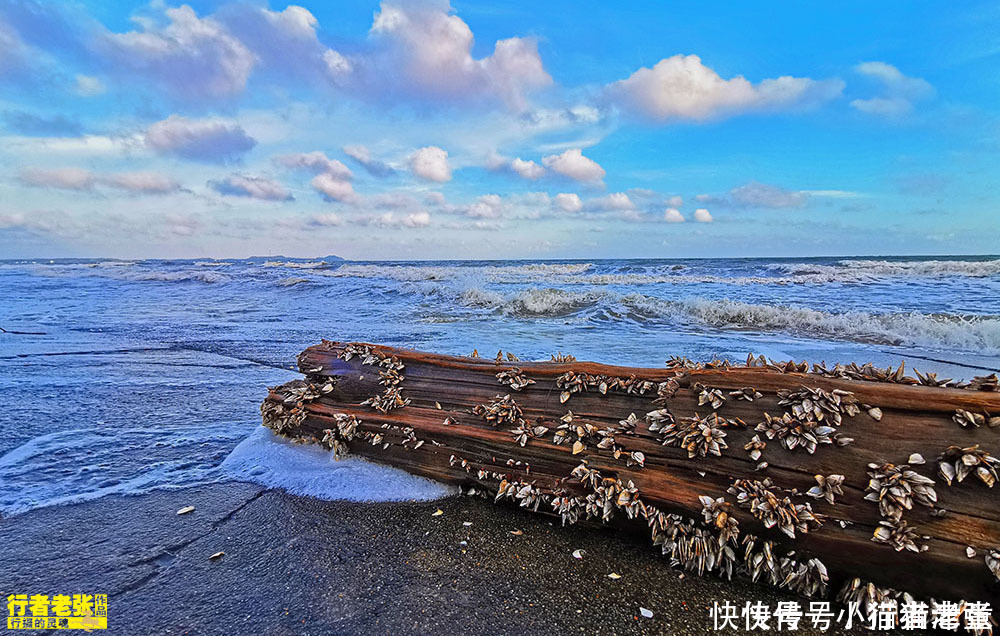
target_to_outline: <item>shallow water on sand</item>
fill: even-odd
[[[455,354],[508,350],[525,359],[545,359],[557,350],[608,363],[660,366],[668,356],[743,359],[749,351],[774,358],[834,362],[872,361],[884,367],[906,358],[909,367],[965,378],[1000,368],[1000,260],[996,256],[922,259],[739,259],[639,261],[342,263],[334,259],[260,259],[213,261],[0,261],[0,328],[45,335],[0,334],[0,515],[102,496],[242,478],[318,496],[364,500],[435,497],[444,493],[439,486],[368,464],[345,464],[326,474],[306,449],[286,448],[258,433],[225,464],[233,449],[255,431],[264,387],[292,379],[295,354],[322,338],[370,341]]]

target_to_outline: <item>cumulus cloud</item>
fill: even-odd
[[[353,220],[356,224],[373,226],[385,228],[419,228],[429,226],[431,222],[431,218],[429,213],[425,211],[417,211],[406,215],[398,216],[391,212],[379,215],[362,216]]]
[[[87,170],[69,167],[48,169],[31,167],[21,170],[19,177],[23,184],[35,187],[44,187],[82,191],[91,189],[97,182],[95,176]]]
[[[488,194],[481,196],[471,204],[465,208],[464,213],[468,216],[476,218],[492,219],[499,218],[503,213],[504,209],[503,202],[500,196],[496,194]]]
[[[367,172],[373,176],[381,178],[390,176],[395,174],[395,170],[385,162],[372,157],[368,148],[362,145],[351,145],[342,147],[343,152],[363,167]]]
[[[809,195],[799,191],[788,190],[775,186],[754,181],[730,190],[730,196],[734,204],[741,206],[759,208],[795,208],[805,206]]]
[[[572,148],[558,155],[550,155],[543,158],[542,164],[555,172],[575,180],[586,183],[600,183],[606,174],[605,170],[596,162],[589,158],[584,156],[580,148]]]
[[[524,108],[526,92],[549,84],[552,80],[544,68],[534,40],[515,37],[497,41],[491,55],[477,59],[472,56],[473,34],[468,25],[459,17],[450,13],[449,5],[383,2],[375,16],[370,35],[377,48],[376,54],[366,62],[374,68],[367,78],[383,91],[400,91],[424,98],[462,100],[497,97],[513,108]]]
[[[672,195],[667,201],[668,206],[674,208],[678,208],[682,207],[683,203],[683,198],[678,195]]]
[[[427,180],[442,183],[451,180],[452,176],[449,164],[447,151],[435,146],[427,146],[419,149],[410,156],[410,164],[412,172],[419,177]]]
[[[664,221],[671,223],[676,223],[685,222],[685,219],[678,209],[674,208],[667,208],[664,213]]]
[[[99,47],[114,69],[137,72],[176,96],[190,99],[221,98],[231,97],[242,92],[257,59],[252,51],[225,29],[221,23],[210,17],[200,18],[190,6],[174,7],[164,11],[168,24],[161,26],[150,20],[139,21],[142,30],[123,33],[104,32]]]
[[[707,209],[703,208],[699,208],[694,211],[693,217],[696,222],[703,223],[710,223],[713,221],[713,217]]]
[[[556,206],[565,212],[574,213],[578,212],[582,209],[583,204],[579,196],[574,193],[559,193],[553,199]]]
[[[215,119],[190,119],[176,115],[172,115],[166,119],[151,125],[146,131],[145,142],[148,147],[161,154],[177,156],[188,159],[211,162],[225,162],[232,161],[249,151],[256,145],[256,141],[239,125],[233,122]]]
[[[885,62],[873,61],[860,64],[854,68],[860,74],[869,78],[881,87],[882,95],[866,99],[856,99],[850,102],[851,107],[865,113],[889,117],[905,115],[913,110],[915,102],[933,96],[935,91],[931,85],[923,79],[906,76],[894,66]]]
[[[209,181],[208,186],[224,195],[253,198],[261,200],[278,201],[288,201],[294,198],[283,185],[276,181],[265,177],[256,177],[241,175],[230,175],[224,179]]]
[[[607,90],[613,101],[623,109],[654,121],[691,120],[700,121],[727,116],[749,111],[773,111],[806,108],[840,97],[845,84],[839,79],[821,80],[787,76],[763,80],[755,85],[741,76],[724,79],[694,55],[677,55],[662,60],[651,68],[641,68],[625,79],[611,84]]]
[[[336,177],[336,175],[328,173],[321,173],[314,177],[311,182],[312,187],[323,195],[329,200],[340,201],[351,201],[355,199],[355,194],[350,181]]]
[[[544,167],[531,160],[523,160],[519,158],[515,158],[510,164],[511,169],[516,173],[523,178],[531,180],[535,180],[545,175],[546,171]]]
[[[349,168],[339,160],[331,159],[319,150],[307,153],[300,153],[275,156],[274,161],[278,164],[288,168],[308,171],[317,174],[326,173],[335,179],[344,180],[350,180],[353,175]]]
[[[594,210],[601,211],[618,211],[635,210],[636,206],[626,193],[619,192],[617,193],[611,193],[605,196],[588,201],[587,207]]]
[[[341,217],[333,213],[315,215],[311,220],[312,224],[320,226],[333,227],[342,225],[344,221]]]

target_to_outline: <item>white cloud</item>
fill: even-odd
[[[885,62],[873,61],[860,64],[854,68],[858,73],[871,79],[881,86],[883,95],[867,99],[856,99],[850,102],[851,107],[862,112],[881,116],[892,117],[904,115],[912,111],[915,102],[933,96],[935,91],[931,85],[923,79],[906,76],[894,66]]]
[[[352,220],[354,223],[385,228],[419,228],[429,226],[431,222],[431,218],[429,213],[425,211],[418,211],[399,217],[391,212],[379,215],[361,216]]]
[[[682,207],[683,203],[683,199],[680,195],[675,195],[670,197],[667,201],[668,206],[674,208],[678,208]]]
[[[704,208],[700,208],[695,210],[693,217],[696,222],[705,223],[711,223],[714,219],[708,210]]]
[[[221,194],[225,195],[253,198],[263,200],[282,201],[293,200],[292,196],[283,185],[271,179],[264,177],[253,177],[241,175],[232,175],[224,179],[208,182],[209,186]]]
[[[411,169],[415,175],[427,180],[441,183],[451,180],[452,176],[450,167],[448,163],[448,153],[439,147],[429,146],[419,149],[411,155],[410,160]]]
[[[502,200],[500,196],[496,194],[489,194],[481,196],[474,202],[465,208],[464,213],[468,216],[476,218],[498,218],[502,215],[504,208]]]
[[[511,169],[523,178],[531,180],[535,180],[545,175],[546,171],[542,166],[531,160],[523,160],[519,158],[515,158],[510,164]]]
[[[583,205],[579,196],[574,193],[559,193],[554,198],[554,203],[565,212],[573,213],[578,212],[582,209]]]
[[[386,177],[395,173],[395,170],[385,162],[373,158],[368,148],[362,145],[351,145],[342,147],[343,152],[361,165],[371,175],[377,177]]]
[[[587,183],[600,183],[606,174],[605,170],[596,162],[589,158],[584,156],[580,148],[571,148],[559,155],[550,155],[543,158],[542,162],[545,166],[558,173],[575,180]]]
[[[32,167],[28,167],[20,171],[20,181],[25,184],[36,187],[46,187],[81,191],[91,189],[97,182],[95,176],[87,170],[69,167],[49,169]]]
[[[666,209],[664,213],[664,221],[671,223],[676,223],[685,222],[685,219],[681,213],[675,208],[670,207]]]
[[[355,194],[350,181],[338,178],[336,175],[328,173],[321,173],[314,177],[311,182],[312,187],[321,193],[330,200],[343,201],[350,201],[355,200]]]
[[[99,78],[85,75],[75,75],[75,92],[82,97],[93,97],[104,93],[106,89],[104,85]]]
[[[449,6],[416,3],[398,4],[383,1],[371,28],[371,37],[379,48],[374,57],[365,62],[375,67],[369,74],[368,81],[384,91],[400,91],[426,98],[442,98],[465,101],[471,98],[498,97],[511,107],[524,108],[526,92],[550,84],[551,78],[545,70],[533,40],[516,37],[497,41],[492,55],[478,59],[472,56],[473,34],[468,25],[456,15],[451,15]]]
[[[161,154],[170,154],[189,159],[216,162],[224,162],[233,160],[252,149],[256,145],[256,141],[246,133],[242,127],[234,122],[216,119],[190,119],[176,115],[172,115],[166,119],[151,125],[146,131],[145,142],[148,147]]]
[[[100,42],[102,51],[115,68],[137,72],[177,96],[193,99],[232,97],[242,92],[256,61],[255,55],[242,42],[232,35],[217,21],[211,18],[199,18],[191,7],[186,5],[164,10],[169,23],[160,29],[151,21],[140,21],[141,30],[124,33],[105,33]]]
[[[145,171],[123,172],[108,175],[101,181],[110,186],[131,192],[146,194],[165,194],[179,190],[180,186],[176,181],[160,173]]]
[[[326,173],[337,180],[350,180],[353,175],[349,168],[339,160],[329,158],[323,153],[319,151],[275,156],[274,162],[289,168],[305,170],[318,174]]]
[[[804,206],[809,198],[804,192],[788,190],[775,186],[753,181],[741,186],[734,188],[730,191],[730,196],[735,205],[760,208],[795,208]]]
[[[343,219],[337,215],[332,213],[322,214],[316,215],[311,219],[311,223],[315,225],[333,227],[343,225]]]
[[[605,211],[635,210],[635,205],[626,193],[619,192],[617,193],[611,193],[603,197],[588,201],[587,207],[591,209]]]
[[[817,81],[812,79],[787,76],[764,80],[755,85],[741,76],[724,79],[694,55],[676,55],[662,60],[652,68],[641,68],[626,79],[611,84],[607,90],[615,102],[624,109],[656,121],[662,122],[681,119],[700,121],[750,111],[786,110],[814,106],[839,97],[845,84],[839,79]]]

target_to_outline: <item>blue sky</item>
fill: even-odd
[[[1000,8],[994,3],[683,3],[493,2],[353,2],[289,4],[129,2],[60,3],[0,0],[0,257],[221,257],[337,254],[354,259],[557,258],[997,253],[1000,240],[997,218],[1000,177]]]

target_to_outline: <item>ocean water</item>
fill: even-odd
[[[258,407],[267,387],[298,377],[291,369],[298,352],[321,339],[362,340],[455,354],[513,352],[523,359],[546,359],[557,351],[608,363],[659,366],[672,354],[699,360],[726,357],[739,361],[752,351],[776,359],[893,364],[965,379],[1000,369],[1000,257],[870,258],[454,262],[342,262],[335,259],[159,260],[131,261],[83,260],[0,261],[0,328],[0,339],[0,516],[117,493],[136,493],[237,478],[317,496],[358,500],[429,499],[448,493],[442,486],[354,459],[333,465],[330,455],[282,443],[259,429]]]

